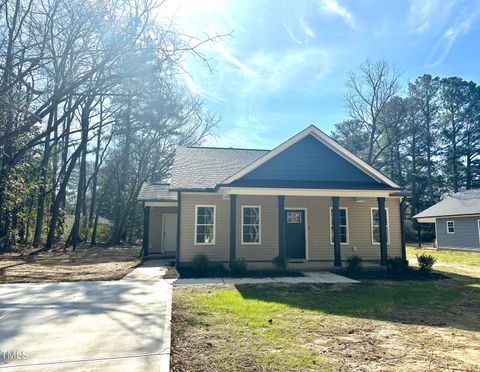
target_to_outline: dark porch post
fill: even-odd
[[[378,208],[380,233],[380,241],[381,265],[386,267],[387,261],[387,237],[386,222],[385,197],[377,197],[378,204]]]
[[[143,243],[142,256],[144,257],[148,256],[149,236],[149,225],[150,207],[144,205],[144,212],[143,239]]]
[[[400,217],[401,237],[402,259],[405,260],[407,259],[406,254],[406,249],[405,228],[404,226],[405,222],[405,197],[401,200],[400,207]]]
[[[279,242],[279,256],[282,257],[286,257],[285,242],[285,196],[279,194],[278,199],[278,220]]]
[[[180,249],[181,219],[181,192],[177,192],[177,225],[176,254],[175,265],[178,269],[180,262]]]
[[[341,249],[340,226],[340,214],[339,201],[339,197],[332,197],[332,207],[333,231],[334,253],[334,266],[342,266],[341,259]]]
[[[236,258],[236,229],[237,225],[236,220],[237,214],[236,209],[237,211],[237,195],[230,195],[230,262],[233,262]]]

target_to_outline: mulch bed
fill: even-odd
[[[342,275],[349,278],[357,280],[380,280],[403,281],[433,281],[438,280],[449,279],[448,276],[438,272],[433,272],[426,274],[416,269],[411,268],[401,275],[397,276],[393,275],[385,270],[363,270],[357,273],[352,273],[347,270],[331,270],[336,274]]]
[[[241,275],[235,275],[231,272],[222,266],[212,267],[209,271],[208,275],[202,277],[217,278],[233,277],[250,278],[258,278],[281,277],[304,277],[305,275],[299,271],[283,270],[285,271],[275,270],[251,270]],[[202,278],[194,270],[193,268],[188,267],[178,268],[178,276],[175,278]],[[172,275],[169,269],[168,275]]]

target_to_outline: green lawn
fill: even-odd
[[[411,246],[407,246],[407,256],[412,264],[416,264],[416,254],[428,254],[437,258],[437,262],[434,268],[439,271],[450,272],[461,274],[465,274],[471,276],[480,277],[480,252],[466,252],[462,251],[440,250],[440,251],[428,249],[417,249]]]
[[[369,370],[416,369],[444,370],[448,368],[473,370],[475,365],[480,362],[480,280],[474,278],[456,277],[452,279],[429,282],[373,282],[354,285],[295,285],[231,286],[195,288],[191,287],[175,288],[174,295],[172,366],[174,370],[350,370],[356,368],[365,368]]]
[[[417,250],[409,246],[406,253],[415,265],[415,254],[427,253],[438,258],[434,269],[447,273],[450,279],[434,281],[373,281],[350,285],[283,285],[176,287],[174,291],[172,369],[176,371],[197,370],[311,371],[322,370],[398,370],[402,371],[421,370],[477,370],[480,362],[480,253],[448,251]]]

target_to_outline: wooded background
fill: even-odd
[[[200,98],[189,91],[182,82],[184,56],[192,55],[204,62],[207,69],[209,63],[198,51],[198,46],[221,36],[217,35],[200,40],[184,34],[168,21],[161,18],[161,0],[100,0],[93,2],[78,0],[0,0],[0,253],[31,245],[48,249],[59,243],[74,246],[81,242],[133,242],[142,235],[142,206],[136,201],[142,182],[167,182],[175,149],[179,145],[199,145],[213,132],[220,118],[205,109]],[[349,120],[336,124],[332,135],[344,146],[412,192],[408,211],[410,216],[438,201],[444,193],[479,186],[479,87],[458,77],[442,78],[424,75],[406,87],[400,85],[400,73],[386,61],[367,62],[349,75],[345,100]],[[432,238],[417,223],[408,227],[411,239]],[[72,229],[67,229],[66,216],[73,216]],[[106,218],[111,224],[99,224],[100,217]]]
[[[412,242],[431,241],[434,237],[433,227],[412,221],[411,216],[438,202],[446,194],[456,192],[460,190],[480,187],[480,87],[471,81],[466,81],[458,77],[436,77],[426,74],[405,86],[400,85],[401,74],[395,66],[385,61],[372,62],[367,61],[360,66],[358,71],[350,73],[347,80],[345,102],[349,119],[335,125],[333,132],[334,138],[345,147],[398,183],[411,191],[412,195],[408,200],[407,216],[409,220],[406,226],[408,240]]]
[[[147,180],[161,182],[167,179],[176,145],[199,145],[218,123],[217,116],[205,110],[200,99],[179,83],[185,53],[192,53],[202,60],[195,47],[211,39],[200,40],[181,34],[172,23],[154,18],[161,13],[161,2],[154,0],[102,0],[91,2],[80,0],[8,0],[0,3],[0,70],[0,252],[31,244],[48,249],[64,239],[68,245],[75,245],[81,241],[97,242],[100,232],[103,239],[113,243],[132,241],[141,234],[142,212],[136,200],[141,184]],[[108,231],[98,231],[100,215],[111,221]],[[65,215],[74,215],[73,228],[66,234]]]

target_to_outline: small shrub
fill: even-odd
[[[362,263],[363,259],[359,256],[358,255],[355,255],[351,256],[346,259],[347,265],[347,270],[352,273],[359,273],[362,268]]]
[[[403,259],[400,257],[396,257],[387,260],[387,271],[391,276],[399,278],[404,276],[408,271],[409,269],[408,265],[408,261]]]
[[[208,275],[210,266],[210,262],[208,256],[205,254],[197,254],[192,258],[192,263],[193,269],[196,275],[200,277],[204,277]]]
[[[288,263],[288,258],[283,256],[277,256],[272,259],[272,263],[275,269],[281,271],[286,270]]]
[[[420,270],[422,273],[426,274],[430,274],[433,266],[436,262],[437,260],[434,256],[423,254],[419,255],[416,255],[418,264],[419,264]]]
[[[247,261],[243,258],[239,259],[237,259],[230,262],[229,265],[230,270],[233,275],[241,276],[245,274],[247,272],[248,268]]]

